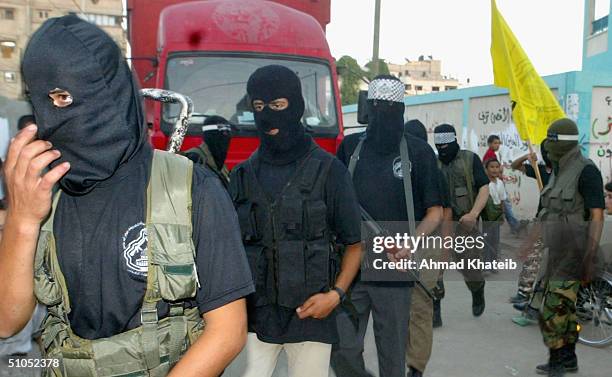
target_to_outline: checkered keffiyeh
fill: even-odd
[[[404,85],[401,81],[397,80],[389,79],[376,79],[370,82],[368,92],[368,100],[380,100],[404,103]]]
[[[434,133],[434,143],[437,144],[448,144],[453,142],[456,141],[456,134],[451,132],[443,132],[441,133]]]

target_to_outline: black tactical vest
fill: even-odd
[[[306,299],[314,294],[327,291],[335,278],[333,270],[335,258],[334,238],[329,229],[327,221],[327,207],[325,199],[325,183],[334,157],[315,145],[304,158],[298,161],[294,174],[289,180],[278,197],[271,199],[266,194],[258,181],[255,168],[258,162],[257,151],[246,161],[235,168],[236,192],[233,199],[238,215],[244,244],[256,287],[256,293],[248,304],[258,306],[273,304],[294,309],[303,304]]]

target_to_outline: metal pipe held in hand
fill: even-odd
[[[168,142],[167,151],[174,153],[179,152],[185,136],[187,132],[189,124],[189,120],[193,112],[194,108],[192,100],[186,96],[172,91],[161,89],[148,88],[140,90],[141,95],[147,98],[164,103],[177,103],[181,105],[181,108],[179,116],[174,126],[173,132]]]

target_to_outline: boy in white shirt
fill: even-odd
[[[500,227],[503,221],[504,208],[503,203],[508,197],[504,184],[501,178],[501,163],[496,159],[491,158],[484,162],[486,172],[490,180],[489,187],[489,199],[482,213],[483,221],[483,233],[487,242],[487,246],[484,254],[485,262],[491,262],[497,260],[499,251],[500,235]],[[492,269],[491,272],[497,273],[496,269]]]

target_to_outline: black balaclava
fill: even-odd
[[[231,129],[228,121],[224,118],[220,116],[208,116],[203,123],[203,138],[211,153],[215,162],[215,164],[218,169],[222,169],[225,163],[231,139]],[[206,126],[217,126],[210,129],[206,129]]]
[[[372,146],[377,153],[384,154],[397,153],[404,130],[404,121],[403,117],[405,109],[404,98],[404,85],[400,80],[393,76],[389,75],[380,75],[370,82],[368,90],[368,125],[366,130],[367,140],[367,144]]]
[[[547,140],[543,143],[548,155],[548,157],[554,164],[559,162],[564,156],[573,150],[578,147],[579,133],[578,128],[575,122],[568,118],[565,118],[554,121],[549,127],[547,133]]]
[[[412,119],[414,120],[410,120],[405,124],[404,128],[405,132],[426,142],[427,142],[427,131],[425,127],[422,122],[417,119]]]
[[[438,152],[438,156],[439,160],[445,164],[449,164],[457,155],[460,149],[459,145],[458,145],[456,136],[456,132],[453,126],[448,124],[442,124],[437,126],[434,130],[434,143]]]
[[[301,123],[301,119],[304,113],[305,106],[299,77],[289,68],[279,65],[269,65],[257,69],[250,77],[247,84],[247,90],[250,105],[256,100],[261,100],[267,105],[261,112],[254,111],[254,117],[261,143],[259,150],[259,154],[262,159],[273,164],[284,164],[292,162],[304,155],[310,148],[311,138],[305,134],[305,129]],[[290,104],[284,111],[274,111],[268,106],[270,102],[280,98],[286,98]],[[267,132],[273,129],[278,129],[279,133],[275,135],[268,135]]]
[[[553,168],[553,166],[552,162],[548,156],[548,153],[545,147],[544,142],[541,146],[541,152],[543,160],[546,166],[551,169]]]
[[[70,162],[71,168],[59,183],[63,190],[72,195],[83,195],[92,190],[98,183],[111,177],[119,167],[137,153],[146,142],[147,136],[143,120],[141,101],[134,78],[117,45],[103,30],[73,15],[47,20],[33,35],[24,53],[22,68],[25,83],[28,90],[38,127],[38,138],[51,142],[62,154],[61,158],[51,163],[52,167],[66,161]],[[48,94],[56,89],[67,91],[70,95],[66,107],[56,107]]]

